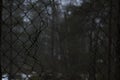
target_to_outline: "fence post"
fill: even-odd
[[[117,31],[118,29],[117,33],[118,32],[117,36],[116,49],[116,66],[115,77],[116,79],[114,80],[120,80],[120,21],[119,23],[120,19],[120,1],[118,0],[117,1]]]
[[[2,55],[1,50],[1,34],[2,28],[1,30],[2,26],[2,0],[0,0],[0,80],[2,80],[2,69],[1,60],[1,55],[2,57],[1,53]]]

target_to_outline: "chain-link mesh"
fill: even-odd
[[[57,11],[58,5],[54,3],[54,0],[40,0],[1,0],[1,20],[1,42],[0,40],[1,48],[1,54],[0,52],[1,57],[0,61],[1,67],[0,75],[2,76],[2,80],[55,80],[53,79],[59,80],[55,78],[62,75],[62,79],[64,80],[68,79],[73,80],[110,80],[114,80],[114,76],[115,64],[115,45],[114,40],[116,37],[111,33],[112,27],[112,23],[114,23],[112,15],[112,7],[110,7],[111,3],[106,4],[104,3],[97,4],[93,0],[94,5],[87,5],[88,9],[81,9],[80,14],[84,16],[79,19],[77,18],[79,14],[73,18],[69,17],[72,13],[66,10],[66,13],[61,14]],[[69,27],[74,26],[79,23],[80,25],[79,27],[84,26],[85,30],[82,28],[78,29],[79,31],[74,32],[74,28]],[[79,79],[78,76],[74,76],[77,77],[72,79],[75,74],[79,75]],[[83,15],[85,13],[90,12],[91,13]],[[49,75],[45,74],[50,71]],[[99,4],[98,8],[95,7]],[[61,11],[62,12],[61,5],[60,7]],[[110,6],[107,9],[106,6]],[[74,22],[76,24],[70,24]],[[87,25],[90,28],[86,28]],[[82,57],[79,54],[82,53]],[[87,59],[81,59],[83,57]],[[58,16],[59,18],[61,20],[58,20]],[[78,41],[79,43],[81,45],[78,45]],[[85,5],[87,4],[83,4],[83,6]],[[101,6],[103,7],[101,10]],[[64,25],[60,24],[64,23]],[[81,38],[76,38],[79,37]]]
[[[90,80],[111,80],[115,79],[115,74],[114,76],[115,72],[115,48],[116,46],[114,42],[115,42],[115,35],[112,34],[114,34],[114,30],[112,23],[114,23],[112,13],[113,15],[113,6],[111,5],[115,4],[111,1],[109,3],[110,6],[109,7],[107,15],[108,15],[105,19],[104,13],[99,13],[99,11],[98,10],[94,10],[97,12],[95,12],[93,17],[91,21],[93,23],[91,27],[89,37],[90,35],[90,49],[92,61],[92,63],[90,63],[90,72],[89,70],[90,74]],[[100,17],[103,17],[105,21],[103,22],[101,22]],[[97,4],[93,5],[93,9],[96,9],[95,6]],[[106,27],[102,27],[102,24],[105,25],[103,24],[107,25]],[[105,9],[105,7],[103,7],[103,12]]]
[[[3,13],[2,18],[2,43],[1,47],[2,57],[2,62],[1,64],[2,68],[3,78],[7,78],[6,77],[10,80],[13,79],[17,80],[16,79],[22,80],[23,77],[25,79],[23,80],[27,80],[31,75],[37,74],[37,76],[40,76],[42,73],[43,67],[40,62],[39,58],[40,54],[39,47],[40,49],[40,45],[38,39],[40,39],[40,35],[44,29],[48,26],[48,19],[47,14],[48,16],[47,8],[50,4],[49,0],[46,4],[44,1],[30,0],[4,0],[3,3],[2,10],[3,8],[2,15]],[[37,56],[39,57],[36,57]]]

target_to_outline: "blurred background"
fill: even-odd
[[[114,0],[116,1],[110,0],[1,0],[0,7],[1,5],[0,12],[0,57],[0,79],[3,80],[120,80],[119,76],[120,72],[120,40],[119,33],[120,35],[119,18],[119,11],[120,13],[119,4],[119,0]]]

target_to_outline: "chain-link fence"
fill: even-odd
[[[114,80],[115,68],[115,46],[116,35],[115,37],[116,28],[112,27],[114,23],[112,13],[116,13],[110,5],[116,4],[111,2],[109,3],[103,0],[103,4],[101,0],[97,2],[90,0],[95,4],[90,4],[89,1],[83,4],[80,8],[75,6],[77,3],[74,4],[75,7],[71,6],[72,2],[67,8],[63,0],[60,5],[59,1],[55,0],[1,0],[0,5],[1,16],[0,21],[0,36],[1,40],[0,43],[1,49],[0,56],[1,54],[0,61],[0,72],[1,80],[59,80],[57,79],[64,80]],[[64,5],[65,6],[61,6],[61,4]]]
[[[32,75],[37,74],[37,76],[41,76],[41,75],[43,71],[43,67],[40,62],[39,57],[40,56],[39,51],[40,45],[38,39],[40,39],[40,34],[42,34],[42,32],[48,25],[48,16],[47,7],[50,6],[50,2],[39,1],[33,0],[4,0],[2,4],[2,25],[2,33],[1,31],[2,36],[1,37],[2,39],[1,44],[2,42],[1,49],[1,63],[3,78],[8,78],[8,80],[16,79],[23,80],[23,79],[26,80]]]

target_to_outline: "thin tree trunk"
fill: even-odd
[[[52,14],[52,19],[51,32],[51,50],[52,64],[52,70],[55,71],[56,71],[56,66],[55,53],[56,55],[55,48],[55,26],[56,28],[55,22],[56,12],[55,5],[55,1],[53,0],[51,0]]]
[[[90,74],[89,72],[90,75],[89,80],[96,80],[96,57],[97,53],[98,49],[97,51],[98,47],[97,48],[98,43],[97,45],[98,37],[98,33],[96,32],[97,30],[96,26],[94,20],[95,22],[95,15],[92,19],[92,27],[94,28],[91,28],[90,35],[90,51],[92,59],[90,66],[91,66],[90,69]]]
[[[8,80],[12,80],[13,74],[12,76],[13,68],[13,64],[12,66],[13,62],[12,58],[13,56],[13,39],[12,35],[13,31],[12,33],[13,23],[12,19],[13,21],[12,17],[13,19],[13,14],[12,10],[13,6],[13,0],[9,1],[9,3],[10,7],[9,5],[10,11],[10,26],[9,24],[10,32],[10,51],[9,60],[10,58],[9,63],[9,70],[8,75],[9,73]]]
[[[89,56],[93,59],[92,60],[89,65],[90,65],[89,73],[90,77],[89,75],[89,80],[95,80],[95,67],[93,57],[94,55]],[[90,32],[90,36],[89,34],[90,38],[89,36],[90,40],[90,43],[89,50],[92,55],[93,53],[93,36],[92,38],[93,32]]]
[[[112,55],[111,57],[112,52],[111,54],[112,46],[112,30],[111,32],[112,28],[112,0],[110,0],[110,4],[109,17],[109,23],[108,32],[109,30],[108,35],[109,33],[108,38],[108,78],[106,79],[111,80],[111,65],[112,67],[111,63],[111,59]]]

